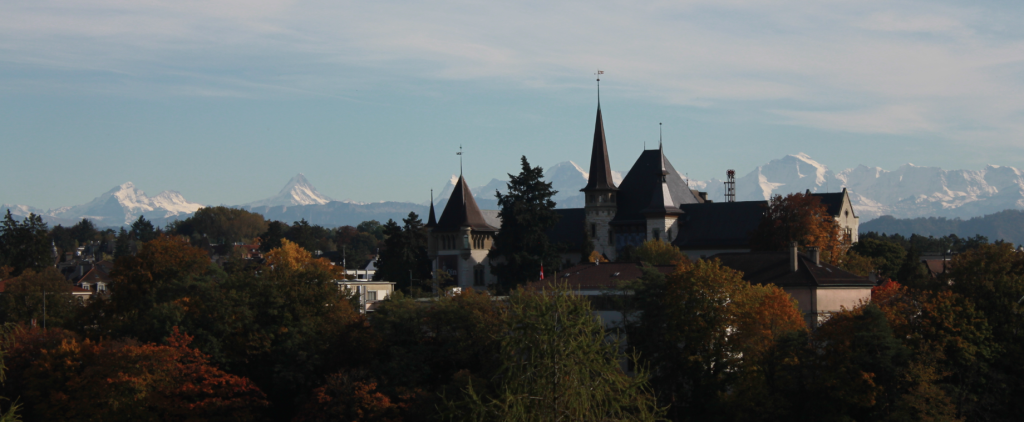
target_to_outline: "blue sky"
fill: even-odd
[[[696,179],[720,178],[728,167],[743,173],[785,154],[804,152],[836,171],[862,164],[890,169],[905,163],[952,168],[979,168],[987,164],[1024,167],[1024,18],[1019,2],[861,1],[705,1],[639,2],[615,1],[419,2],[271,1],[13,0],[0,4],[0,201],[48,208],[82,203],[127,180],[152,195],[167,189],[180,191],[188,200],[208,204],[240,204],[272,195],[300,171],[324,194],[340,200],[423,200],[458,170],[457,147],[465,147],[465,175],[474,186],[517,170],[520,154],[542,167],[570,159],[586,167],[595,111],[594,70],[603,69],[602,101],[613,169],[627,170],[645,144],[657,142],[659,121],[664,123],[666,152],[677,168]]]

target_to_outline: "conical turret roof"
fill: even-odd
[[[589,177],[587,185],[580,191],[607,190],[613,190],[617,189],[613,180],[609,160],[606,140],[603,125],[603,119],[600,105],[598,105],[591,159]]]
[[[429,212],[428,221],[425,227],[434,227],[437,225],[437,221],[435,215],[434,203],[433,196],[431,190],[431,199],[429,208]]]
[[[465,226],[470,226],[473,230],[484,231],[497,231],[498,229],[486,223],[486,221],[473,196],[464,178],[460,175],[457,183],[434,229],[447,230],[457,230]]]
[[[666,169],[663,148],[659,144],[659,155],[660,169],[655,172],[656,179],[655,180],[656,185],[651,194],[651,200],[646,208],[640,211],[643,214],[648,215],[655,214],[657,215],[680,214],[684,213],[678,207],[672,196],[668,183],[668,177],[671,173]]]

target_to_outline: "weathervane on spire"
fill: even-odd
[[[604,74],[604,71],[598,69],[596,73],[595,74],[597,77],[597,86],[598,102],[600,105],[600,75]]]
[[[462,175],[463,171],[462,156],[463,154],[462,150],[462,146],[460,143],[459,152],[456,154],[459,156],[460,160],[460,176]]]

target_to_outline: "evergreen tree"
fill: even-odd
[[[115,257],[129,256],[131,253],[131,248],[130,244],[131,240],[130,235],[122,226],[116,238],[114,254]]]
[[[52,243],[48,235],[49,231],[46,225],[38,215],[30,214],[21,222],[16,221],[8,210],[0,225],[0,267],[7,266],[11,267],[11,275],[17,276],[27,269],[39,270],[53,265],[51,250]]]
[[[406,238],[403,234],[401,226],[390,218],[383,226],[384,241],[384,245],[377,258],[377,270],[374,276],[374,280],[384,280],[399,283],[399,285],[407,284],[409,279],[409,275],[403,259],[405,254],[406,244]]]
[[[141,242],[147,242],[156,238],[158,233],[152,222],[148,221],[144,216],[140,216],[131,226],[131,233],[135,239]]]
[[[559,216],[554,210],[556,203],[550,199],[558,192],[553,190],[551,183],[543,181],[543,170],[540,166],[532,168],[524,155],[521,159],[522,170],[519,175],[509,174],[508,194],[495,193],[501,209],[499,215],[502,221],[501,231],[495,236],[495,248],[489,253],[493,261],[503,257],[503,261],[492,267],[492,273],[497,276],[502,289],[507,291],[522,283],[538,279],[542,266],[548,271],[556,271],[561,263],[557,247],[550,243],[546,232],[557,223]]]
[[[267,252],[273,249],[280,248],[282,245],[282,239],[285,239],[289,226],[285,223],[276,220],[268,223],[267,231],[260,235],[262,242],[260,247],[260,251]]]

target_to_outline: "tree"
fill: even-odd
[[[272,221],[268,223],[267,231],[259,236],[262,241],[260,248],[260,251],[267,252],[273,249],[281,247],[282,243],[282,239],[286,239],[286,234],[290,227],[285,223],[278,221]]]
[[[74,298],[71,292],[71,285],[55,268],[47,268],[37,273],[30,269],[24,271],[19,277],[6,281],[3,294],[0,295],[0,321],[7,323],[26,323],[36,319],[40,325],[45,322],[48,327],[58,327],[74,318],[82,304],[78,299]]]
[[[385,235],[384,246],[378,258],[376,279],[397,282],[399,287],[411,290],[413,278],[424,279],[430,278],[431,268],[426,249],[427,243],[427,236],[426,229],[416,213],[411,211],[406,219],[402,220],[404,225],[400,226],[391,219],[382,227]]]
[[[679,248],[668,242],[657,239],[646,241],[636,249],[634,255],[636,260],[653,265],[671,265],[681,260],[688,259],[685,253],[681,252]]]
[[[897,243],[881,240],[867,238],[861,240],[852,246],[851,251],[866,257],[872,258],[875,268],[885,277],[896,277],[904,262],[907,257],[907,252]]]
[[[795,193],[786,196],[776,195],[770,199],[765,213],[758,227],[751,235],[751,245],[754,250],[769,251],[785,251],[794,240],[804,247],[817,247],[821,252],[824,260],[834,265],[839,263],[847,245],[838,224],[818,197],[810,194]]]
[[[147,242],[154,239],[159,235],[158,231],[151,222],[146,219],[145,217],[140,215],[140,216],[131,226],[131,233],[135,239],[141,242]]]
[[[171,223],[169,230],[178,234],[193,238],[193,245],[198,238],[205,236],[211,239],[213,243],[224,244],[231,244],[237,242],[250,242],[262,233],[267,231],[268,225],[263,216],[246,210],[221,206],[201,208],[188,218]]]
[[[129,256],[131,253],[131,246],[132,240],[130,235],[122,226],[116,238],[114,256],[116,257]]]
[[[39,270],[53,265],[51,242],[48,236],[47,226],[38,215],[32,214],[26,217],[20,222],[16,221],[8,210],[0,225],[0,267],[9,265],[12,269],[11,275],[17,276],[27,269]]]
[[[752,286],[741,278],[741,274],[722,265],[717,261],[699,260],[695,262],[678,261],[675,271],[666,277],[650,267],[645,267],[642,280],[624,287],[635,292],[624,318],[630,343],[651,367],[651,382],[662,406],[668,406],[670,420],[703,420],[712,416],[729,412],[731,407],[722,402],[728,392],[743,381],[740,376],[754,377],[769,372],[761,366],[775,340],[791,332],[805,330],[803,317],[790,297],[775,286]]]
[[[556,203],[550,199],[558,192],[551,189],[551,182],[543,182],[543,170],[540,166],[532,168],[524,155],[521,159],[522,172],[518,175],[509,174],[508,190],[507,194],[495,193],[501,210],[498,217],[502,220],[501,230],[495,237],[495,246],[490,253],[492,261],[502,259],[498,264],[492,266],[491,272],[497,276],[502,289],[509,290],[520,284],[537,279],[542,267],[546,267],[550,271],[558,270],[561,261],[558,248],[549,242],[546,232],[557,223],[559,216],[554,210]]]
[[[18,336],[19,341],[12,352],[20,376],[19,382],[27,416],[30,420],[61,420],[76,421],[99,420],[122,421],[149,420],[252,420],[267,403],[262,392],[247,379],[226,373],[211,365],[206,355],[189,347],[191,337],[175,329],[164,345],[146,344],[122,340],[82,341],[57,329],[58,333],[42,333],[37,330],[26,331]],[[31,337],[43,337],[41,342]]]
[[[636,367],[636,376],[630,377],[621,370],[620,362],[625,358],[616,342],[606,342],[606,333],[598,319],[594,318],[588,299],[571,293],[566,286],[551,286],[539,291],[519,289],[513,291],[502,314],[501,368],[491,382],[492,388],[469,384],[461,399],[446,402],[445,417],[452,420],[479,421],[564,420],[587,420],[656,421],[662,413],[647,385],[643,367]]]

